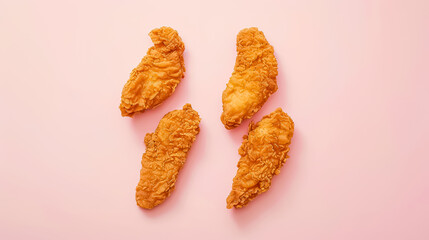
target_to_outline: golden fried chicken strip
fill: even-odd
[[[186,104],[182,110],[175,110],[168,113],[163,117],[154,133],[148,133],[145,137],[146,152],[142,156],[142,168],[140,172],[140,180],[136,188],[136,199],[137,205],[143,208],[150,209],[162,203],[171,193],[174,189],[176,180],[179,172],[186,160],[187,154],[199,131],[200,118],[197,112],[193,110],[190,104]]]
[[[280,173],[280,169],[286,160],[294,129],[294,124],[291,118],[279,108],[270,114],[263,117],[261,121],[256,124],[251,123],[249,126],[249,133],[243,137],[243,142],[239,150],[241,157],[238,163],[238,170],[236,175],[233,180],[232,190],[227,199],[227,208],[229,209],[233,207],[240,208],[246,205],[258,195],[266,191],[270,188],[272,177]]]
[[[237,37],[237,56],[234,71],[222,95],[223,108],[223,112],[220,119],[227,129],[231,129],[237,127],[244,120],[252,117],[258,111],[267,100],[270,95],[277,91],[276,75],[277,77],[277,62],[275,57],[273,48],[266,39],[263,33],[256,28],[247,28],[240,31]]]
[[[175,30],[169,27],[162,27],[157,29],[152,30],[149,34],[154,44],[147,52],[147,55],[142,59],[140,63],[131,73],[129,79],[122,90],[122,94],[120,108],[122,116],[127,116],[132,117],[137,112],[144,112],[145,110],[154,108],[160,104],[174,92],[176,87],[184,76],[185,69],[184,64],[183,53],[185,48],[181,38]]]

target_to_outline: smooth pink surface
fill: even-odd
[[[67,4],[56,1],[0,1],[0,8],[0,182],[0,239],[360,239],[429,239],[429,160],[428,156],[429,86],[429,1],[211,1],[165,1],[71,1]],[[280,106],[294,119],[296,126],[289,160],[273,181],[271,189],[242,210],[227,210],[225,200],[230,190],[239,157],[237,152],[249,121],[233,131],[226,131],[220,121],[222,92],[232,72],[236,57],[235,43],[238,30],[252,26],[259,27],[273,46],[279,63],[278,90],[253,119],[257,121]],[[139,176],[141,156],[145,150],[143,140],[146,133],[154,131],[160,118],[171,110],[180,108],[188,101],[202,116],[201,131],[180,174],[175,191],[165,203],[149,212],[136,206],[134,195]],[[186,75],[172,97],[159,107],[131,119],[121,117],[118,107],[122,88],[130,73],[152,44],[148,35],[150,30],[164,25],[177,29],[185,44]]]

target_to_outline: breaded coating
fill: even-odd
[[[184,76],[185,68],[184,64],[183,53],[185,48],[181,38],[175,30],[169,27],[162,27],[157,29],[152,30],[149,35],[155,45],[149,49],[146,56],[142,59],[140,63],[131,73],[129,79],[122,90],[122,94],[120,108],[122,116],[127,116],[132,117],[137,112],[143,112],[147,109],[155,108],[171,95]]]
[[[252,117],[262,106],[267,100],[269,96],[275,92],[278,88],[276,80],[277,73],[277,62],[275,57],[273,48],[266,39],[263,33],[256,28],[247,28],[240,31],[237,37],[237,56],[234,71],[222,95],[223,108],[223,112],[220,119],[227,129],[231,129],[237,127],[244,120]]]
[[[263,117],[261,121],[256,124],[251,123],[249,126],[249,133],[243,137],[243,141],[239,151],[241,157],[238,163],[238,170],[236,175],[233,180],[232,190],[227,199],[227,208],[229,209],[233,207],[240,208],[246,205],[258,195],[266,191],[270,188],[272,177],[280,173],[280,169],[288,157],[289,147],[294,129],[294,124],[291,118],[279,108],[270,114]]]
[[[146,146],[146,151],[143,155],[142,160],[142,168],[140,172],[140,180],[136,188],[136,199],[137,205],[143,208],[150,209],[162,203],[171,193],[174,189],[176,180],[179,172],[186,160],[187,154],[199,131],[200,118],[197,112],[193,110],[190,104],[186,104],[182,110],[175,110],[168,113],[161,119],[157,128],[154,133],[148,133],[145,137],[144,141]]]

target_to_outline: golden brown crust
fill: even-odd
[[[154,133],[148,133],[145,138],[146,151],[143,155],[142,160],[142,168],[140,174],[140,180],[136,189],[136,201],[139,206],[143,208],[150,209],[162,203],[171,193],[174,189],[176,180],[179,172],[186,160],[187,154],[199,131],[200,118],[197,112],[193,110],[190,104],[186,104],[182,110],[175,110],[168,113],[163,117]]]
[[[183,53],[185,48],[181,38],[174,29],[167,27],[160,27],[162,28],[152,30],[149,34],[154,44],[147,52],[146,56],[142,59],[139,65],[131,72],[130,77],[123,89],[122,94],[120,108],[122,116],[127,116],[131,117],[137,112],[144,112],[145,110],[154,108],[160,104],[174,92],[176,87],[184,76],[185,69],[184,64]]]
[[[240,125],[242,121],[251,117],[258,111],[267,100],[269,96],[277,90],[277,84],[276,79],[277,73],[277,62],[275,57],[273,48],[266,39],[263,33],[256,28],[248,28],[240,31],[237,37],[237,56],[234,71],[222,95],[223,108],[223,112],[220,119],[227,129],[231,129]]]
[[[238,163],[238,170],[236,175],[233,180],[232,190],[227,199],[227,208],[240,208],[246,205],[258,195],[266,191],[270,188],[272,177],[280,173],[280,169],[288,157],[289,147],[294,129],[294,124],[291,118],[279,108],[270,114],[263,117],[261,121],[256,124],[251,123],[249,126],[249,133],[243,137],[243,142],[239,150],[241,157]]]

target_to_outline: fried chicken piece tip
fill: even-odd
[[[184,76],[185,68],[184,64],[183,53],[185,48],[181,38],[175,30],[169,27],[163,27],[153,30],[148,34],[155,45],[148,49],[147,54],[143,58],[138,66],[132,70],[129,78],[122,91],[121,103],[119,107],[121,111],[121,115],[131,117],[138,112],[144,112],[145,110],[155,108],[171,95]]]
[[[150,209],[162,203],[171,193],[174,189],[176,180],[179,172],[185,163],[188,152],[199,131],[200,118],[197,112],[193,110],[190,104],[185,104],[182,110],[175,110],[168,113],[160,120],[159,124],[154,133],[148,133],[145,137],[144,141],[146,146],[146,151],[143,155],[141,163],[142,167],[140,174],[140,180],[136,188],[136,201],[138,206],[146,209]]]
[[[261,121],[255,124],[251,123],[249,126],[249,133],[243,137],[243,141],[241,146],[238,151],[241,156],[237,166],[238,168],[236,175],[233,180],[232,190],[226,200],[228,209],[233,207],[240,208],[246,205],[257,196],[270,188],[272,177],[280,173],[280,169],[288,157],[289,147],[293,135],[294,127],[294,123],[290,117],[279,108],[270,114],[263,117]]]

